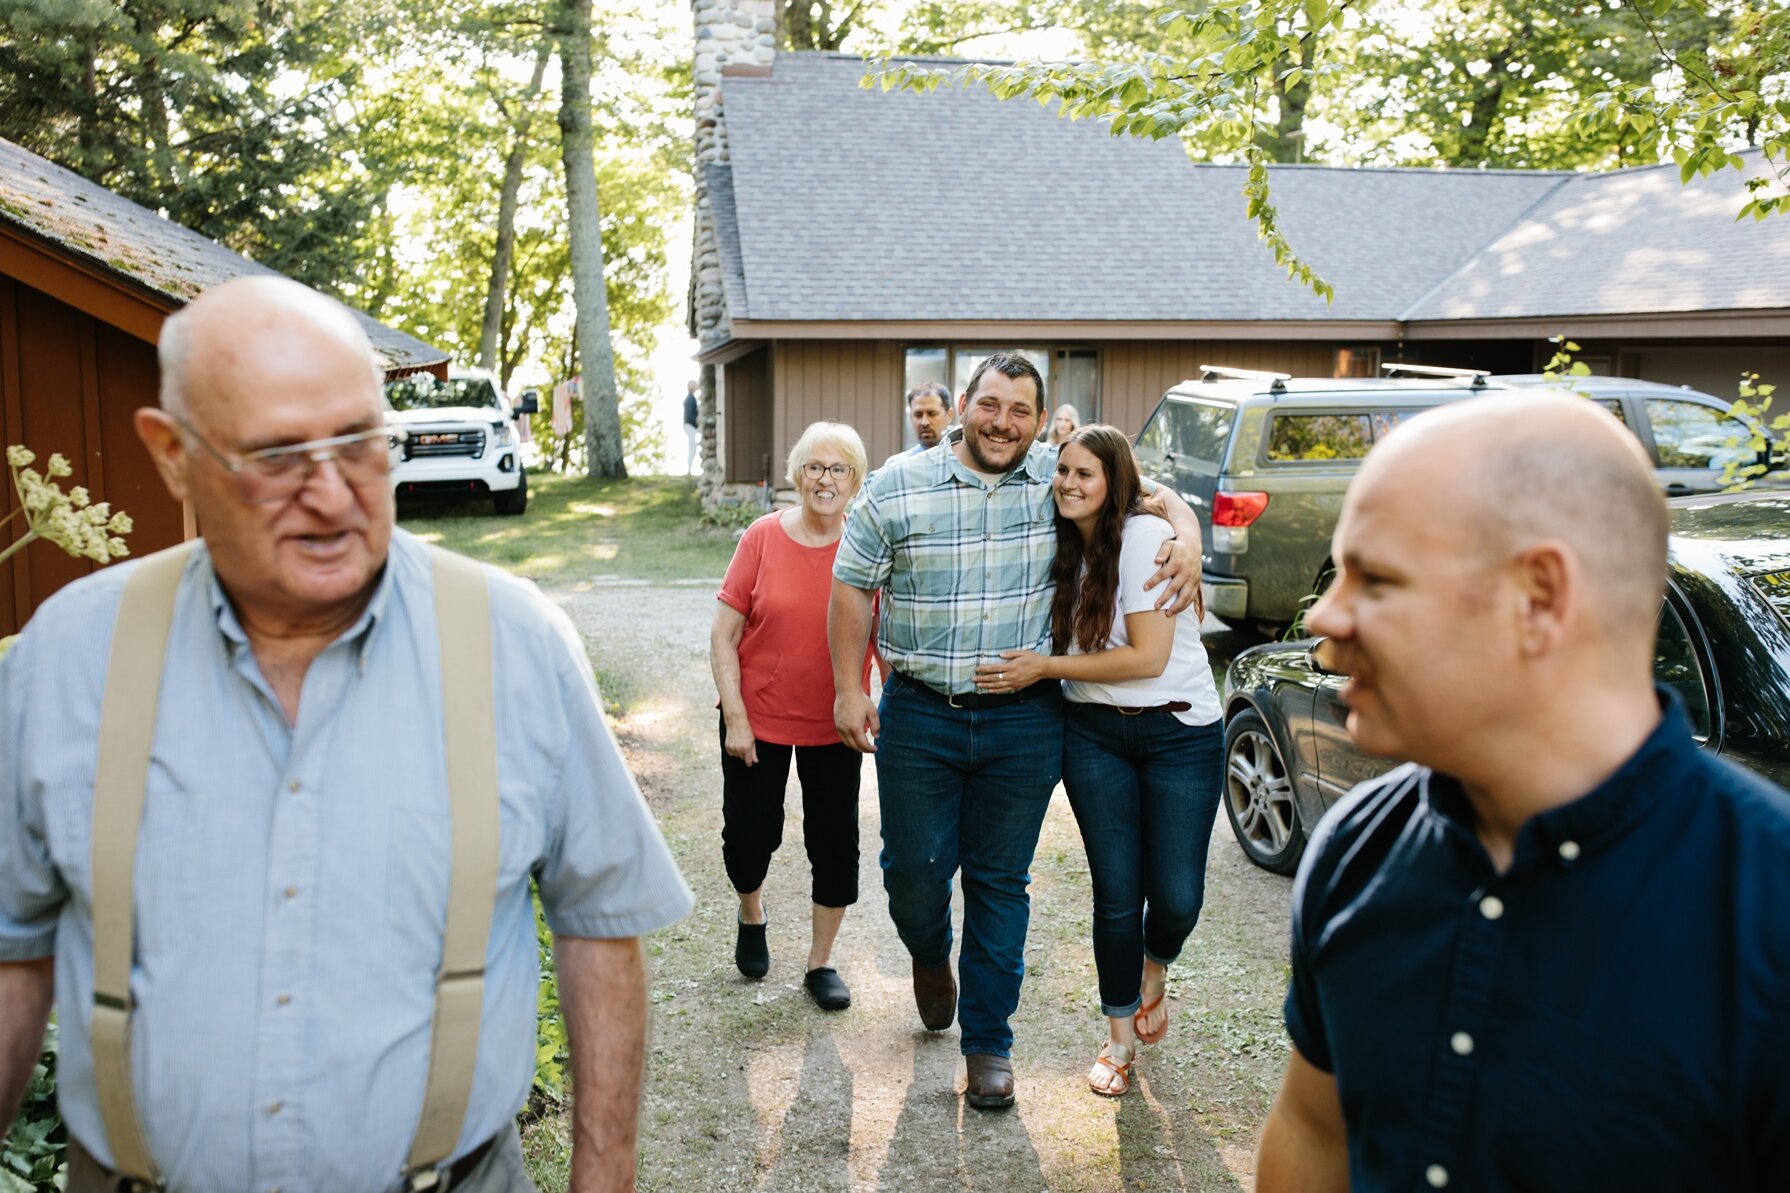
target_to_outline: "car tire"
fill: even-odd
[[[1262,717],[1252,707],[1235,713],[1226,724],[1224,744],[1223,804],[1234,835],[1251,863],[1277,874],[1294,874],[1305,847],[1305,830],[1300,819],[1292,781],[1279,748]]]
[[[527,473],[525,467],[520,469],[518,486],[513,490],[496,494],[494,498],[494,506],[496,514],[504,516],[518,516],[525,512],[528,500]]]

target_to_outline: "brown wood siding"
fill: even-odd
[[[854,427],[863,439],[871,469],[902,447],[902,355],[900,346],[890,341],[866,340],[780,341],[776,346],[772,436],[773,474],[782,485],[788,450],[812,422],[824,420],[842,422]]]
[[[156,402],[157,368],[153,346],[10,277],[0,276],[0,444],[25,444],[43,461],[56,452],[69,459],[74,474],[62,483],[65,491],[77,485],[131,515],[137,527],[128,538],[133,555],[143,555],[182,540],[182,508],[169,497],[131,426],[135,409]],[[15,632],[42,601],[62,586],[94,570],[96,565],[72,558],[49,544],[35,543],[0,566],[0,634]],[[16,509],[16,496],[7,482],[0,518]],[[13,522],[0,543],[11,543],[21,523]]]
[[[1129,436],[1136,434],[1162,394],[1182,380],[1197,379],[1202,363],[1285,373],[1307,377],[1331,377],[1336,344],[1262,341],[1133,341],[1100,344],[1102,376],[1102,418]]]
[[[724,365],[725,436],[725,482],[757,483],[764,478],[764,456],[772,453],[771,350],[767,347]]]

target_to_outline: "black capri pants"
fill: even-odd
[[[793,754],[802,793],[804,842],[811,869],[811,899],[815,905],[832,908],[849,906],[858,900],[859,839],[858,806],[863,755],[841,743],[796,747],[756,740],[757,763],[751,767],[725,751],[726,729],[724,718],[721,727],[724,825],[722,830],[724,863],[732,885],[740,894],[756,890],[764,883],[771,858],[782,842],[785,791]]]

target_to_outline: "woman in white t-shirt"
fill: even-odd
[[[1061,447],[1054,482],[1059,540],[1052,617],[1053,655],[1011,650],[978,671],[978,684],[990,691],[1016,690],[1039,680],[1062,679],[1067,703],[1064,781],[1088,854],[1094,901],[1093,941],[1102,1006],[1111,1034],[1087,1077],[1093,1093],[1117,1097],[1129,1091],[1138,1044],[1159,1041],[1167,1030],[1166,973],[1197,922],[1203,899],[1206,855],[1223,777],[1221,707],[1199,630],[1200,606],[1177,618],[1164,615],[1144,588],[1162,543],[1174,533],[1166,521],[1141,511],[1139,473],[1127,438],[1114,427],[1095,424],[1079,428]]]

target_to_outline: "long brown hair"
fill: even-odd
[[[1116,427],[1091,423],[1075,430],[1059,448],[1059,452],[1073,444],[1088,450],[1103,467],[1107,483],[1107,499],[1085,544],[1077,526],[1058,512],[1055,521],[1059,543],[1052,574],[1055,587],[1051,614],[1052,652],[1062,654],[1073,640],[1085,654],[1103,650],[1115,620],[1119,559],[1126,519],[1140,509],[1141,481],[1129,440]]]

